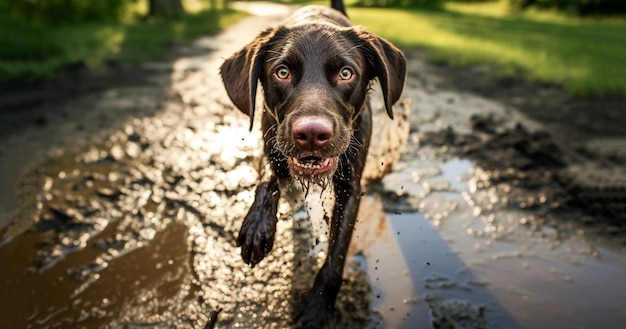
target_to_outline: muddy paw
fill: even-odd
[[[272,250],[273,246],[276,228],[276,212],[271,213],[271,209],[265,209],[261,207],[255,207],[254,204],[246,216],[237,239],[237,246],[241,246],[241,254],[244,262],[254,267],[257,264]]]
[[[302,304],[294,317],[297,327],[303,329],[317,329],[330,328],[332,314],[333,312],[332,305],[328,305],[324,297],[321,293],[312,291],[307,297]]]

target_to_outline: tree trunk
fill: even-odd
[[[173,17],[182,16],[184,13],[184,11],[181,0],[149,0],[149,17]]]

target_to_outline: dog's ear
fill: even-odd
[[[257,84],[263,73],[265,58],[266,48],[269,43],[275,36],[278,30],[277,28],[269,28],[258,35],[253,41],[224,61],[220,68],[220,72],[226,90],[229,97],[235,106],[242,112],[250,117],[250,130],[252,130],[254,120],[255,104],[257,88]]]
[[[373,71],[374,76],[378,78],[381,86],[386,110],[389,117],[393,119],[393,111],[392,106],[397,102],[401,95],[404,87],[407,73],[407,61],[403,53],[388,41],[370,32],[363,27],[355,25],[354,30],[358,36],[365,44],[364,50],[365,50],[368,63]]]

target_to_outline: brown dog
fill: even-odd
[[[361,197],[361,177],[370,141],[372,117],[368,94],[373,78],[379,80],[387,113],[393,119],[392,105],[400,98],[406,76],[406,60],[402,52],[385,40],[358,26],[352,26],[347,17],[341,0],[332,0],[332,8],[317,6],[307,6],[294,13],[283,25],[263,31],[250,43],[223,63],[221,73],[228,95],[237,108],[250,117],[250,129],[253,123],[257,85],[260,80],[264,95],[264,110],[262,118],[262,127],[265,144],[264,150],[273,170],[272,177],[257,186],[255,199],[244,220],[237,240],[244,261],[252,266],[260,262],[272,249],[275,236],[277,207],[280,196],[279,181],[295,179],[307,186],[310,182],[325,187],[332,184],[335,195],[335,203],[330,224],[329,251],[324,264],[318,273],[312,288],[295,316],[303,326],[321,329],[331,313],[342,281],[342,273]]]

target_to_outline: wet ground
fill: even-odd
[[[322,195],[310,192],[306,199],[294,190],[282,201],[275,250],[253,270],[242,262],[234,240],[262,169],[259,132],[247,132],[247,119],[230,105],[216,72],[221,60],[250,40],[263,27],[276,22],[288,12],[287,7],[253,7],[262,10],[217,36],[205,38],[176,50],[179,58],[173,62],[148,63],[133,69],[112,66],[100,73],[76,73],[68,82],[2,93],[0,117],[1,216],[0,221],[0,289],[3,299],[0,315],[1,328],[289,328],[292,310],[311,282],[325,248]],[[422,52],[407,51],[411,68],[404,100],[395,111],[408,111],[409,120],[391,123],[382,115],[376,120],[380,130],[369,166],[372,176],[393,166],[393,170],[381,180],[368,182],[337,306],[336,328],[619,328],[626,320],[625,292],[626,256],[626,101],[625,97],[570,98],[558,86],[531,84],[518,79],[497,77],[484,67],[461,69],[428,64]],[[373,104],[382,111],[379,99]]]

